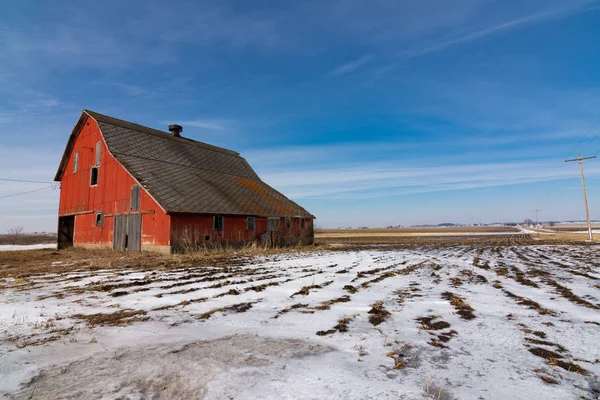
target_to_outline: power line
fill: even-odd
[[[53,187],[53,185],[51,185],[49,186],[29,191],[12,194],[11,195],[1,196],[0,199],[2,199],[17,196],[31,193],[36,192],[43,190],[45,190]]]
[[[596,124],[600,121],[600,115],[599,115],[594,122],[590,128],[588,129],[584,135],[578,142],[571,151],[567,157],[568,158],[570,157],[581,143],[587,136],[592,130]]]
[[[0,181],[16,182],[25,183],[32,183],[49,184],[53,182],[48,181],[44,181],[26,180],[12,179],[4,178],[0,178]]]
[[[566,171],[564,168],[565,164],[563,164],[556,176],[550,181],[549,186],[542,198],[547,198],[548,194],[549,194],[551,189],[557,189],[553,184],[558,181],[566,179]],[[599,114],[593,123],[573,148],[567,157],[568,158],[572,155],[577,148],[586,138],[600,120],[600,116]],[[587,143],[586,148],[600,133],[600,129],[593,138]],[[559,196],[565,192],[563,191],[559,192]],[[600,154],[599,150],[595,155]],[[556,198],[552,199],[556,201]]]
[[[598,129],[598,130],[594,136],[588,141],[580,151],[582,152],[583,151],[600,135],[600,129]]]

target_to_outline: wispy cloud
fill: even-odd
[[[344,64],[332,70],[327,74],[330,76],[338,76],[349,73],[363,66],[372,60],[374,56],[368,55],[360,58],[351,62]]]
[[[553,161],[498,163],[487,163],[452,165],[432,167],[409,167],[399,168],[388,165],[368,163],[354,167],[305,171],[303,170],[264,174],[265,181],[283,190],[287,194],[294,198],[382,198],[410,194],[475,189],[555,180],[559,167]],[[591,178],[600,175],[600,167],[590,167],[587,173]],[[563,179],[576,178],[578,172],[574,169],[563,175]]]
[[[421,48],[409,50],[399,53],[399,56],[404,59],[408,59],[422,56],[431,53],[443,50],[454,46],[471,42],[482,39],[488,36],[511,30],[568,17],[574,14],[599,8],[595,0],[581,2],[572,2],[565,6],[545,10],[522,17],[510,20],[491,26],[479,29],[467,34],[459,35],[450,35],[439,40],[435,43]]]

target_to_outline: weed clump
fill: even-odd
[[[199,319],[208,319],[214,314],[218,312],[224,312],[231,311],[237,313],[245,312],[252,308],[254,302],[248,302],[244,303],[240,303],[232,305],[227,307],[217,308],[201,314],[197,314],[196,317]]]
[[[332,304],[339,303],[347,302],[351,301],[351,300],[350,296],[346,295],[345,295],[338,298],[326,301],[322,303],[318,306],[314,307],[315,310],[326,310],[330,309]]]
[[[407,356],[406,351],[410,349],[412,344],[407,343],[400,347],[386,354],[386,356],[391,358],[394,360],[394,364],[393,369],[397,370],[402,369],[406,366],[406,361],[404,360]]]
[[[338,322],[334,328],[326,331],[318,331],[316,334],[319,336],[324,336],[338,332],[343,333],[348,331],[348,324],[355,318],[360,314],[354,314],[349,316],[345,316],[339,319]]]
[[[558,294],[563,297],[576,304],[581,305],[588,308],[595,309],[600,309],[600,307],[593,304],[575,295],[571,290],[566,287],[561,285],[554,280],[546,280],[545,283],[555,288]]]
[[[241,294],[242,293],[235,289],[232,289],[228,291],[214,296],[216,298],[223,297],[227,295],[236,295],[236,296]]]
[[[537,376],[542,380],[547,383],[550,384],[558,384],[559,382],[559,381],[547,375],[538,374]]]
[[[533,348],[529,348],[529,352],[539,357],[546,359],[549,366],[558,366],[570,372],[578,373],[585,376],[590,373],[578,365],[571,362],[563,361],[563,356],[559,354],[549,350],[538,347]]]
[[[386,320],[391,314],[389,311],[384,308],[382,301],[378,301],[373,304],[371,309],[368,313],[370,314],[369,321],[372,325],[376,326],[380,324]]]
[[[356,293],[358,290],[357,288],[351,285],[346,285],[342,288],[352,294]]]
[[[326,286],[330,285],[334,281],[328,281],[321,285],[317,285],[313,284],[314,285],[306,286],[302,287],[299,291],[291,295],[290,297],[293,297],[297,295],[302,295],[307,296],[310,292],[311,289],[321,289]]]
[[[465,299],[450,292],[446,292],[442,293],[442,298],[449,300],[451,305],[456,309],[458,314],[465,320],[470,320],[476,318],[473,313],[474,309],[465,301]]]
[[[138,321],[144,321],[149,319],[149,317],[141,317],[146,315],[146,311],[140,310],[122,310],[112,313],[81,314],[72,315],[74,318],[86,321],[91,326],[103,325],[112,326],[122,326]]]
[[[442,330],[450,327],[451,326],[448,322],[444,321],[441,321],[433,322],[433,320],[439,318],[439,317],[435,315],[430,316],[417,318],[415,319],[421,323],[421,328],[424,330]]]
[[[266,289],[267,287],[272,286],[278,286],[279,284],[279,282],[271,282],[269,283],[268,283],[260,285],[248,287],[243,290],[247,291],[245,292],[252,291],[260,292]]]

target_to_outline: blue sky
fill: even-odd
[[[331,1],[152,1],[98,1],[9,2],[0,15],[0,178],[52,181],[69,133],[84,108],[164,130],[169,123],[183,124],[185,136],[239,151],[266,181],[315,214],[321,227],[405,225],[446,222],[482,222],[522,220],[542,208],[542,219],[580,219],[585,217],[577,164],[564,164],[564,158],[600,152],[600,1],[561,0],[492,1],[482,0],[445,1],[359,0]],[[17,224],[29,231],[55,230],[58,191],[47,189],[20,196],[0,198],[0,231]],[[600,160],[585,163],[592,218],[600,218]],[[48,186],[0,181],[0,197]]]

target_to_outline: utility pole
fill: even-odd
[[[597,156],[586,157],[582,158],[580,154],[576,159],[565,160],[565,162],[571,162],[578,161],[580,169],[584,199],[586,210],[587,224],[588,228],[589,240],[592,241],[593,239],[591,224],[589,209],[587,198],[583,167],[583,160],[593,159]]]
[[[540,236],[540,232],[539,217],[539,212],[543,211],[539,209],[536,209],[534,210],[536,214],[536,218],[537,234],[538,238]]]

